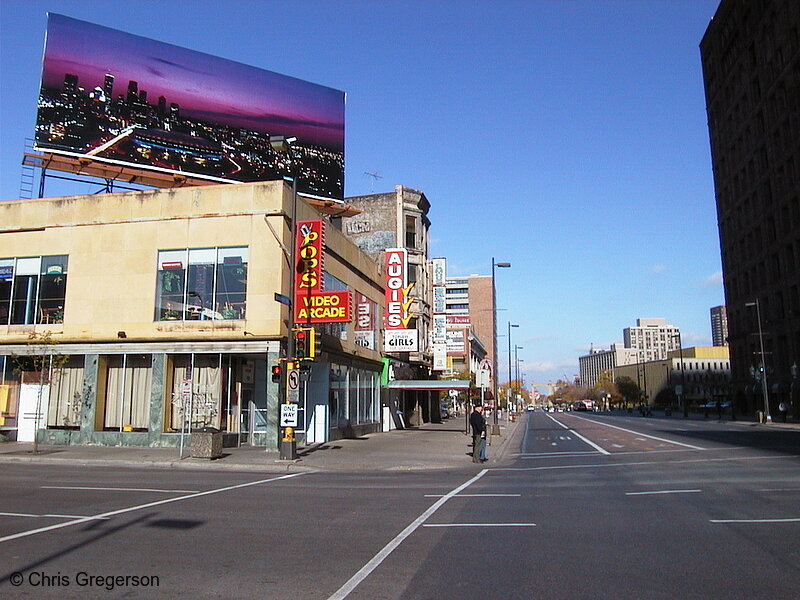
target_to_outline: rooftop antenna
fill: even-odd
[[[372,178],[371,189],[371,193],[374,193],[374,185],[376,180],[379,179],[384,178],[377,172],[364,172],[364,174]]]

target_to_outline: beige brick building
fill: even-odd
[[[279,384],[272,381],[270,369],[283,355],[290,322],[289,308],[276,300],[276,294],[290,296],[287,250],[293,242],[290,230],[292,187],[283,181],[0,202],[0,350],[1,429],[13,435],[25,428],[19,404],[25,392],[15,371],[30,351],[29,335],[51,331],[55,352],[68,356],[68,364],[48,388],[46,407],[40,417],[40,439],[45,442],[128,445],[177,445],[182,426],[215,427],[227,433],[227,442],[277,447]],[[299,434],[306,442],[332,440],[346,432],[380,429],[379,377],[382,365],[379,351],[356,345],[352,322],[317,325],[325,350],[302,381]],[[383,285],[377,264],[328,222],[326,228],[325,289],[350,292],[378,316],[383,300]],[[298,220],[320,219],[318,211],[301,200],[298,204]],[[380,328],[376,317],[373,322],[377,340]]]

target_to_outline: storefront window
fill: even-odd
[[[351,368],[341,365],[331,365],[330,378],[330,409],[331,427],[345,428],[348,424],[352,426],[374,423],[379,420],[378,392],[377,388],[378,378],[377,373],[363,369]]]
[[[345,366],[332,364],[330,371],[330,399],[329,403],[330,417],[330,426],[342,428],[346,427],[347,423],[348,408],[347,379],[347,370]]]
[[[51,383],[47,417],[47,428],[78,429],[80,425],[80,419],[82,404],[84,376],[84,356],[71,356],[66,364],[55,372]]]
[[[172,385],[170,417],[167,429],[180,432],[183,427],[195,429],[206,427],[222,428],[221,408],[224,385],[223,377],[226,370],[222,369],[222,357],[218,354],[197,354],[193,355],[176,355],[171,357],[172,367]]]
[[[118,430],[123,431],[128,428],[134,431],[148,431],[150,416],[150,399],[152,375],[151,355],[115,355],[106,357],[107,374],[106,383],[104,426],[105,430]]]

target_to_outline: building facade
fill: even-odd
[[[431,375],[433,356],[432,333],[432,269],[429,255],[430,203],[423,192],[397,184],[394,191],[346,198],[346,204],[359,212],[357,216],[334,218],[344,235],[383,268],[386,249],[404,249],[407,254],[408,283],[412,285],[409,294],[411,316],[406,329],[417,331],[418,351],[387,353],[393,378],[427,380]],[[438,418],[438,400],[434,403],[431,395],[423,390],[399,392],[391,402],[397,403],[404,415],[404,423],[416,424]]]
[[[455,335],[471,340],[477,351],[469,354],[471,360],[465,361],[463,350],[448,348],[448,357],[452,359],[455,370],[466,370],[475,372],[485,357],[492,366],[493,377],[497,370],[496,338],[493,334],[494,296],[492,292],[492,276],[471,275],[464,277],[447,277],[445,288],[445,305],[448,331],[451,338]]]
[[[659,318],[639,318],[635,327],[628,327],[623,330],[624,342],[625,347],[638,350],[638,362],[643,362],[662,359],[666,357],[668,352],[680,348],[680,333],[678,328],[667,323],[665,319]]]
[[[292,189],[282,181],[3,202],[0,206],[0,384],[6,399],[2,428],[22,437],[37,435],[45,443],[147,446],[176,446],[187,429],[210,427],[224,431],[227,444],[252,444],[278,448],[278,406],[284,396],[282,381],[272,381],[271,367],[282,363],[293,318],[280,297],[291,297],[287,247],[294,243],[291,232]],[[301,379],[298,431],[300,442],[318,442],[381,428],[380,381],[383,365],[380,351],[355,344],[355,322],[346,321],[314,324],[323,342],[323,352]],[[384,302],[382,278],[377,265],[303,200],[298,202],[298,219],[326,221],[324,273],[325,290],[349,292],[354,300],[367,304],[376,316]],[[38,419],[24,375],[35,369],[28,357],[41,353],[44,332],[50,332],[46,352],[66,357],[66,364],[50,382]],[[372,321],[374,337],[381,340],[378,319]],[[23,422],[26,414],[33,414],[37,423]]]
[[[716,200],[731,354],[733,388],[738,402],[750,412],[763,407],[760,373],[764,356],[771,414],[781,401],[793,404],[793,417],[799,418],[797,367],[800,350],[800,168],[800,6],[796,0],[723,0],[700,42]]]
[[[636,349],[626,348],[616,344],[612,344],[610,350],[592,349],[589,354],[579,357],[579,369],[581,385],[591,388],[595,386],[603,373],[607,373],[611,381],[615,381],[618,371],[616,367],[637,363],[639,353]]]
[[[698,407],[717,401],[724,402],[728,400],[730,388],[730,362],[728,348],[723,346],[691,347],[670,351],[664,359],[641,362],[617,367],[616,372],[619,377],[627,377],[638,384],[646,404],[656,404],[663,407],[674,406],[685,401],[692,407]]]

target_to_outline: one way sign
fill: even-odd
[[[298,409],[298,404],[281,404],[280,423],[280,427],[297,427]]]

